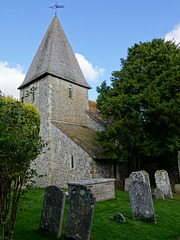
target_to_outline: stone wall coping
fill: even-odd
[[[102,178],[100,179],[83,180],[79,181],[68,182],[67,184],[71,186],[74,185],[91,185],[98,184],[102,183],[115,182],[115,179],[111,179]]]

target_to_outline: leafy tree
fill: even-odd
[[[22,187],[29,183],[31,178],[36,172],[30,168],[31,162],[40,154],[42,150],[45,145],[41,139],[39,135],[40,127],[40,116],[38,112],[34,106],[30,104],[26,104],[8,97],[5,97],[0,94],[0,210],[1,238],[2,240],[6,239],[11,240],[13,236],[13,232],[18,208],[19,199],[21,195],[22,191]]]
[[[108,126],[106,130],[98,134],[98,138],[104,146],[105,150],[105,155],[115,158],[121,161],[130,161],[131,166],[134,165],[134,168],[138,169],[141,161],[149,157],[158,159],[158,164],[162,161],[164,165],[174,164],[173,160],[174,156],[177,156],[177,152],[180,148],[180,47],[171,41],[166,42],[162,39],[155,39],[150,42],[146,42],[137,44],[128,49],[127,59],[121,59],[121,70],[112,72],[111,86],[107,86],[106,82],[103,82],[101,86],[97,88],[98,94],[97,105],[104,117],[109,118],[115,121]]]

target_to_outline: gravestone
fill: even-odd
[[[59,188],[60,187],[54,186],[50,186],[45,189],[45,191],[42,210],[41,216],[40,223],[39,231],[49,233],[51,234],[55,234],[58,238],[61,235],[62,223],[64,211],[65,199],[66,196],[64,191]]]
[[[170,184],[168,173],[164,170],[158,170],[155,172],[155,176],[156,188],[158,188],[164,193],[164,197],[170,199],[172,199],[173,198]]]
[[[164,200],[165,198],[164,199],[164,194],[160,189],[156,188],[154,190],[154,195],[156,199],[159,199]]]
[[[126,178],[125,181],[124,191],[128,191],[129,185],[129,178]]]
[[[176,194],[180,195],[180,184],[175,184],[175,190]]]
[[[132,172],[130,175],[130,181],[129,192],[131,207],[132,211],[133,219],[138,220],[143,220],[149,222],[156,222],[155,214],[154,209],[152,198],[152,196],[149,184],[146,182],[144,174],[140,172]]]
[[[69,208],[66,225],[64,237],[64,239],[80,240],[89,240],[90,238],[90,233],[91,229],[94,210],[95,204],[95,198],[92,192],[87,186],[81,184],[77,184],[73,186],[71,186],[71,190],[69,200]]]
[[[144,170],[140,170],[140,172],[144,175],[145,181],[149,186],[151,191],[150,179],[149,178],[149,174]]]

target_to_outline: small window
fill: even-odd
[[[32,99],[34,103],[35,97],[35,91],[33,91],[32,94]]]
[[[69,98],[72,98],[72,88],[73,87],[69,86]]]
[[[71,169],[74,169],[74,158],[72,154],[71,157]]]

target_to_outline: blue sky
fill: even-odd
[[[86,79],[93,89],[89,91],[89,99],[96,100],[97,96],[96,87],[100,85],[105,79],[109,85],[112,71],[120,70],[120,58],[126,58],[127,49],[136,43],[150,41],[154,38],[173,38],[180,43],[180,0],[135,0],[109,0],[57,0],[58,4],[65,5],[65,9],[58,9],[58,16],[70,43],[76,55],[84,73]],[[13,95],[15,98],[19,96],[17,88],[22,82],[35,54],[46,31],[54,16],[54,11],[48,7],[55,4],[55,1],[49,0],[33,0],[29,1],[17,0],[8,0],[10,1],[1,0],[0,9],[0,88],[3,93]]]

